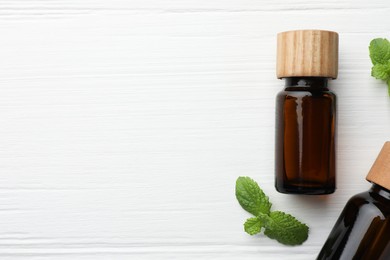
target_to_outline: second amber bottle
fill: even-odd
[[[285,79],[285,89],[279,93],[276,100],[275,181],[275,186],[278,191],[283,193],[304,194],[326,194],[333,193],[335,189],[335,149],[336,127],[336,96],[328,88],[328,79],[337,79],[338,65],[338,34],[334,32],[315,30],[302,30],[278,33],[277,60],[277,77]]]

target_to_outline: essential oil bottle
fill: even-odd
[[[386,142],[370,171],[366,179],[373,184],[370,190],[353,196],[347,203],[318,256],[316,260],[332,259],[351,260],[349,259],[364,260],[386,260],[390,259],[390,142]]]
[[[280,193],[301,194],[328,194],[335,192],[335,153],[336,121],[336,95],[328,89],[328,79],[337,79],[338,67],[338,36],[336,32],[317,30],[299,30],[279,33],[277,39],[277,77],[285,81],[284,90],[278,93],[276,100],[275,169],[275,187]]]

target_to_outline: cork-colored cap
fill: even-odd
[[[277,77],[279,78],[299,76],[337,78],[338,70],[338,35],[336,32],[320,30],[298,30],[294,31],[290,31],[282,32],[277,35]]]
[[[384,144],[384,145],[377,158],[367,176],[366,179],[371,182],[379,185],[389,190],[390,190],[390,143],[389,141]]]

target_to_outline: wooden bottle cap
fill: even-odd
[[[390,143],[389,141],[384,144],[384,145],[377,158],[369,172],[366,178],[368,181],[379,185],[389,190],[390,190]]]
[[[338,35],[336,32],[320,30],[298,30],[294,31],[290,31],[282,32],[277,35],[277,78],[302,76],[313,77],[320,77],[337,78],[338,70]]]

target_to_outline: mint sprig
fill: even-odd
[[[308,226],[298,221],[296,218],[289,214],[279,211],[271,211],[271,204],[268,197],[264,193],[256,182],[252,179],[248,177],[239,177],[236,182],[236,197],[240,205],[247,211],[255,216],[246,220],[244,224],[244,231],[251,235],[260,233],[264,228],[264,234],[270,238],[274,239],[283,244],[288,245],[298,245],[303,243],[307,239],[309,230]]]
[[[390,43],[387,39],[377,38],[371,41],[369,48],[370,56],[373,66],[371,71],[371,75],[377,79],[384,80],[387,84],[389,97],[390,95]]]

